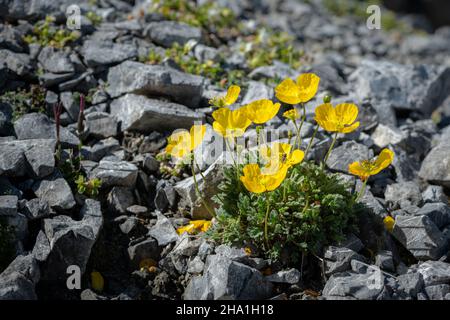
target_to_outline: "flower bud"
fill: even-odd
[[[327,94],[327,96],[326,94],[323,98],[323,102],[326,103],[330,103],[332,99],[332,98],[331,96]]]

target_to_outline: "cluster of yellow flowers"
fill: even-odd
[[[252,163],[245,165],[240,180],[248,191],[256,194],[276,190],[288,175],[289,168],[301,162],[307,155],[319,127],[334,134],[332,142],[323,162],[322,167],[326,162],[336,142],[338,133],[346,134],[352,132],[358,128],[360,124],[357,120],[358,115],[358,107],[350,103],[339,104],[334,107],[330,102],[319,105],[315,110],[315,120],[317,124],[306,151],[294,149],[300,143],[283,143],[277,142],[262,146],[259,150],[259,155],[263,162],[263,168],[257,163]],[[214,119],[213,129],[227,140],[232,140],[243,135],[252,124],[261,125],[272,119],[279,111],[282,104],[266,99],[257,100],[232,111],[229,107],[237,101],[241,90],[238,86],[233,85],[228,88],[226,95],[209,100],[212,105],[217,108],[212,115]],[[296,142],[300,142],[300,132],[306,117],[305,103],[311,100],[317,93],[320,81],[319,77],[311,72],[299,76],[295,81],[289,78],[282,81],[275,89],[275,96],[280,101],[293,107],[282,115],[294,124],[297,131]],[[195,125],[189,131],[185,130],[177,131],[169,137],[166,152],[177,158],[182,158],[191,153],[202,141],[206,131],[206,125]],[[364,183],[357,199],[364,193],[368,178],[386,168],[392,163],[394,154],[391,150],[385,148],[375,160],[368,159],[355,162],[349,165],[349,172],[359,177]],[[195,230],[205,230],[210,226],[201,221],[191,221],[189,225],[182,228],[179,232],[189,232]],[[294,106],[299,104],[303,111],[303,116]],[[300,125],[296,122],[301,118]],[[195,165],[194,158],[191,166]]]

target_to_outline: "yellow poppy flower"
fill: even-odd
[[[301,162],[304,157],[304,151],[297,149],[291,152],[292,146],[287,143],[274,142],[271,146],[262,146],[260,149],[260,156],[265,160],[267,164],[264,173],[271,172],[276,172],[278,166],[283,165],[290,167]]]
[[[262,124],[268,121],[274,117],[278,112],[280,108],[281,104],[276,102],[275,104],[270,100],[266,99],[257,100],[252,102],[244,107],[247,113],[247,118],[256,124]]]
[[[226,95],[220,97],[216,97],[210,100],[210,104],[220,108],[228,106],[234,104],[238,98],[240,93],[240,87],[235,85],[231,85],[227,90],[227,91]]]
[[[168,139],[168,144],[166,148],[166,152],[172,156],[178,158],[182,158],[196,148],[202,141],[206,132],[206,125],[195,125],[191,127],[189,132],[186,130],[178,130],[173,133]]]
[[[232,111],[228,108],[221,108],[215,111],[214,111],[212,115],[215,121],[214,120],[213,126],[214,130],[224,137],[238,137],[243,135],[250,124],[251,126],[251,120],[248,119],[247,114],[247,110],[244,108],[240,108],[236,110]]]
[[[359,176],[361,180],[366,181],[370,176],[378,174],[381,171],[389,166],[392,162],[394,158],[394,154],[391,150],[387,149],[383,149],[377,158],[373,160],[365,160],[358,162],[354,162],[349,165],[349,172],[354,175]]]
[[[191,220],[188,225],[183,226],[177,229],[177,233],[180,235],[186,232],[189,234],[192,234],[200,232],[205,232],[209,229],[211,225],[211,221],[205,220]]]
[[[272,174],[263,174],[258,164],[249,164],[244,167],[243,171],[244,175],[240,177],[240,179],[244,185],[247,190],[254,193],[262,193],[268,191],[272,191],[278,188],[284,180],[286,176],[289,167],[286,165],[280,165],[278,171]]]
[[[91,284],[93,289],[98,292],[102,292],[104,288],[104,279],[102,275],[99,272],[95,271],[91,273]]]
[[[358,115],[358,107],[355,105],[346,103],[337,105],[334,109],[331,103],[326,103],[317,107],[315,111],[315,120],[321,127],[327,131],[332,132],[349,133],[353,131],[358,128],[360,123],[355,121]]]
[[[296,110],[298,109],[293,108],[283,113],[283,116],[287,119],[293,121],[300,118],[300,113]]]
[[[395,224],[395,220],[394,218],[390,216],[386,216],[383,220],[385,227],[389,232],[392,232],[394,228]]]
[[[308,74],[303,74],[298,77],[296,82],[289,78],[282,81],[275,89],[275,94],[278,99],[279,100],[285,103],[294,105],[300,103],[305,103],[312,99],[315,95],[317,93],[320,80],[318,76],[312,73],[306,73]]]

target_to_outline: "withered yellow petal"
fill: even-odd
[[[211,221],[205,221],[202,226],[200,230],[201,232],[205,232],[208,231],[211,226]]]
[[[395,220],[394,218],[390,216],[386,216],[383,220],[385,227],[389,232],[392,232],[394,228],[395,224]]]
[[[104,288],[104,279],[100,272],[95,271],[91,273],[91,284],[93,289],[98,292],[102,292]]]
[[[181,235],[186,232],[189,234],[192,234],[195,230],[194,225],[192,224],[188,224],[188,225],[180,227],[176,230],[179,235]]]

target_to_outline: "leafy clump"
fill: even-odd
[[[239,70],[234,70],[226,71],[223,65],[226,62],[221,58],[216,59],[219,61],[208,60],[203,62],[198,60],[192,53],[192,44],[188,43],[182,46],[175,42],[170,49],[169,47],[162,55],[154,50],[150,50],[147,56],[140,59],[142,62],[150,64],[160,64],[165,59],[169,59],[176,63],[184,72],[192,74],[199,75],[206,77],[214,83],[223,87],[226,83],[240,83],[240,80],[244,77],[244,73]]]
[[[11,91],[7,92],[0,96],[0,102],[8,103],[12,106],[13,110],[13,120],[16,120],[22,116],[28,113],[34,112],[45,113],[46,111],[46,101],[45,103],[46,90],[38,85],[32,85],[29,90],[21,89],[23,90]]]
[[[241,49],[244,53],[250,68],[254,69],[258,67],[272,64],[274,60],[277,60],[290,65],[291,67],[296,68],[300,67],[300,60],[304,53],[295,49],[293,43],[293,37],[284,32],[276,32],[266,29],[262,29],[259,33],[253,36],[241,45]]]
[[[83,194],[89,197],[95,197],[99,194],[99,190],[102,184],[101,180],[97,178],[87,179],[82,175],[80,174],[75,182],[77,186],[77,190],[79,194]]]
[[[0,273],[7,267],[12,260],[14,256],[13,237],[13,231],[11,227],[9,227],[3,219],[0,219]]]
[[[95,13],[96,12],[90,11],[86,13],[86,18],[89,19],[94,26],[97,26],[101,24],[103,19],[102,18],[102,17]]]
[[[42,46],[51,46],[57,48],[63,48],[70,43],[76,41],[80,37],[79,33],[75,31],[71,31],[67,30],[62,27],[59,27],[54,24],[55,18],[51,16],[47,16],[44,20],[36,23],[33,29],[32,34],[24,36],[24,41],[30,44],[38,44]]]
[[[203,62],[198,61],[195,57],[189,54],[191,50],[189,44],[184,45],[186,46],[181,46],[176,42],[170,49],[166,51],[166,57],[171,59],[185,71],[185,72],[193,74],[200,75],[207,77],[214,80],[220,79],[219,75],[223,74],[223,70],[220,64],[211,60]]]
[[[201,4],[197,4],[196,1],[188,0],[153,0],[149,11],[163,15],[167,19],[186,23],[193,26],[202,28],[208,32],[217,34],[220,37],[230,36],[231,34],[230,30],[236,30],[238,21],[233,13],[233,11],[226,7],[222,7],[213,1],[206,1]]]
[[[178,177],[182,176],[183,173],[186,172],[188,167],[189,163],[188,161],[178,161],[174,162],[173,163],[172,158],[169,153],[164,152],[162,152],[156,155],[156,160],[161,163],[160,164],[159,170],[163,177]]]
[[[353,194],[348,191],[348,186],[339,179],[339,175],[328,173],[312,162],[305,162],[294,167],[291,176],[283,181],[278,189],[263,196],[246,191],[238,180],[234,169],[225,168],[225,178],[219,187],[220,191],[216,199],[220,207],[217,213],[217,222],[210,231],[211,238],[222,243],[244,243],[252,245],[263,250],[268,258],[279,259],[284,249],[291,249],[290,253],[293,262],[297,262],[302,252],[317,253],[322,246],[342,240],[343,236],[354,227],[357,208],[355,204]],[[269,246],[265,243],[263,227],[267,209],[269,207],[268,229]]]

